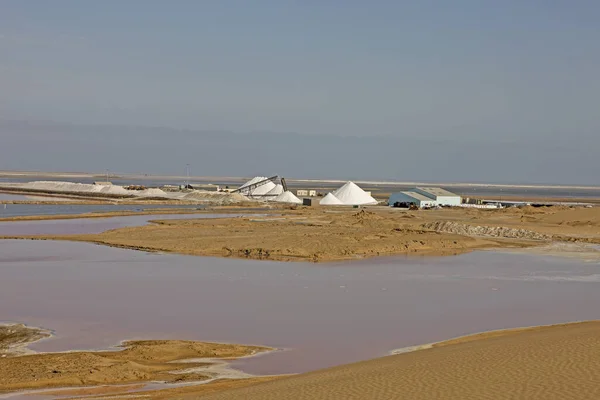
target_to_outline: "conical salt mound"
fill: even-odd
[[[248,186],[263,180],[267,179],[267,177],[263,177],[257,176],[246,182],[242,185],[241,184],[240,188]]]
[[[242,189],[241,193],[250,197],[257,196],[261,197],[267,194],[272,190],[278,186],[274,182],[270,181],[264,182],[258,187],[247,188],[245,187],[264,181],[268,179],[267,177],[263,177],[257,176],[244,184],[239,188],[244,188],[246,189]],[[275,194],[277,195],[282,192]]]
[[[345,205],[373,205],[378,204],[378,201],[368,194],[358,186],[352,182],[348,182],[332,193],[338,199]]]
[[[275,197],[283,193],[284,192],[283,187],[281,184],[276,184],[276,186],[268,192],[267,191],[266,196],[271,196]]]
[[[328,193],[324,198],[320,200],[319,204],[322,205],[343,205],[342,201],[341,201],[332,193]]]
[[[302,204],[302,201],[291,192],[290,191],[286,191],[281,194],[272,201],[286,203],[298,204]]]
[[[267,194],[272,190],[276,188],[276,184],[272,181],[268,181],[255,188],[251,190],[251,195],[254,196],[262,196]]]

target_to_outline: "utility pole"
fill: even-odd
[[[186,189],[189,184],[189,164],[190,163],[186,164],[186,178],[187,176],[186,185]]]
[[[110,170],[106,169],[106,181],[107,185],[109,181],[109,171]]]

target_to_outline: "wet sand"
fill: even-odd
[[[30,351],[27,346],[32,343],[51,336],[51,331],[33,327],[29,327],[23,324],[8,323],[0,324],[0,358],[25,354],[29,353]]]
[[[87,351],[22,355],[17,357],[7,357],[0,359],[0,392],[17,390],[107,384],[119,384],[141,382],[160,381],[168,383],[196,382],[212,380],[220,377],[219,365],[213,368],[213,360],[222,359],[231,359],[255,354],[270,349],[262,347],[174,340],[125,341],[118,350],[98,352]],[[247,377],[240,374],[237,378]],[[232,379],[237,377],[230,374]]]

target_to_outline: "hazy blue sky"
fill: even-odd
[[[166,127],[245,133],[257,131],[319,135],[368,136],[449,140],[459,143],[475,140],[493,148],[493,144],[543,141],[571,142],[567,170],[574,178],[578,170],[594,166],[581,164],[576,153],[600,147],[600,1],[539,0],[369,1],[362,0],[250,1],[52,0],[4,0],[0,2],[0,119]],[[526,155],[533,164],[550,155],[533,152]],[[124,136],[122,146],[131,144]]]

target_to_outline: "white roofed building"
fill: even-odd
[[[437,187],[417,187],[412,191],[419,193],[436,201],[437,205],[444,206],[460,206],[462,202],[461,196],[441,188]]]
[[[437,205],[436,201],[419,193],[411,191],[405,191],[401,192],[393,193],[388,200],[388,205],[393,206],[398,203],[402,206],[403,205],[407,206],[412,204],[420,208],[428,207],[432,207]]]
[[[393,206],[397,203],[403,203],[414,204],[419,207],[446,206],[460,206],[462,202],[462,198],[458,195],[438,187],[418,187],[407,191],[393,193],[388,200],[388,205]]]

